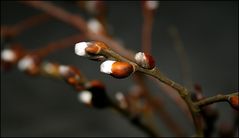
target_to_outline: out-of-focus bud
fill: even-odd
[[[79,85],[81,82],[81,75],[80,71],[76,68],[72,66],[60,65],[59,68],[59,73],[65,80],[68,84],[75,86]]]
[[[146,1],[143,1],[142,5],[143,3],[143,7],[145,10],[152,11],[156,10],[159,6],[159,1],[148,0],[144,0]]]
[[[18,63],[18,69],[27,73],[30,75],[38,75],[36,74],[40,73],[40,69],[39,67],[41,60],[38,56],[34,55],[27,55],[23,57]]]
[[[233,108],[237,110],[239,110],[239,99],[238,95],[232,95],[234,96],[230,96],[228,99],[228,101]]]
[[[123,109],[126,109],[128,106],[126,99],[123,93],[119,92],[117,92],[115,96],[115,97],[118,101],[119,102],[119,106]]]
[[[59,64],[49,62],[45,62],[41,65],[42,67],[42,72],[47,75],[58,77],[60,77],[59,70]]]
[[[105,108],[109,106],[110,106],[110,102],[109,98],[106,93],[105,87],[104,86],[101,82],[97,80],[93,80],[86,84],[86,89],[82,91],[79,92],[78,97],[79,101],[89,106],[92,106],[96,108]]]
[[[90,19],[87,23],[87,26],[89,30],[95,34],[102,35],[107,35],[106,31],[104,27],[98,20],[93,18],[94,19]]]
[[[8,48],[2,50],[1,53],[1,66],[4,70],[8,70],[12,68],[11,67],[17,63],[24,55],[25,54],[25,50],[22,48],[20,44],[12,44],[12,46]]]

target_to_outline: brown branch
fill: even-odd
[[[235,95],[238,95],[238,92],[234,92],[236,93],[233,93],[225,95],[221,95],[221,94],[214,96],[206,98],[203,99],[194,103],[196,106],[201,107],[209,105],[217,102],[221,102],[228,101],[228,98]]]
[[[85,34],[84,35],[90,39],[95,40],[99,40],[104,42],[110,45],[110,47],[122,55],[123,55],[133,60],[134,58],[134,53],[131,51],[127,49],[126,49],[121,45],[115,41],[107,37],[100,35],[94,34],[92,31],[91,33],[87,27],[87,24],[84,19],[79,16],[80,15],[75,15],[69,12],[68,12],[61,8],[56,6],[53,4],[49,2],[43,1],[21,1],[24,3],[30,6],[43,11],[55,18],[56,18],[72,26],[81,31]]]
[[[56,63],[46,62],[41,61],[43,60],[37,60],[37,62],[36,67],[34,64],[34,74],[28,73],[30,71],[26,70],[27,75],[41,75],[51,77],[58,79],[67,79],[67,83],[72,86],[73,86],[74,89],[78,91],[80,88],[80,90],[86,86],[84,85],[89,82],[85,76],[81,73],[80,74],[81,75],[80,80],[75,78],[64,78],[61,73],[60,75],[59,69],[60,65]],[[25,54],[34,56],[38,58],[42,58],[50,53],[54,52],[60,48],[65,48],[69,46],[72,46],[72,43],[76,43],[84,37],[82,35],[76,34],[60,40],[61,41],[52,42],[46,45],[45,47],[32,51],[27,50]],[[110,107],[118,111],[124,116],[130,120],[130,122],[140,129],[148,134],[153,137],[159,137],[160,135],[158,131],[152,126],[143,121],[142,117],[140,116],[132,117],[131,113],[126,110],[121,109],[119,106],[112,101],[110,101]],[[76,72],[81,72],[76,68],[71,66],[67,66],[73,68],[74,68],[73,73]],[[49,68],[45,66],[47,64],[51,64],[50,70],[51,69],[53,70],[49,72]],[[80,75],[79,74],[75,74],[78,75]],[[66,66],[68,65],[63,65]]]
[[[24,2],[34,7],[44,11],[53,16],[59,19],[76,27],[84,33],[91,39],[96,40],[100,40],[117,49],[119,49],[120,48],[122,55],[128,57],[129,59],[133,59],[134,54],[133,53],[128,51],[122,47],[116,42],[109,39],[103,36],[93,34],[92,32],[88,32],[86,28],[87,28],[85,23],[83,19],[78,16],[73,15],[54,5],[50,3],[46,2],[30,2],[26,1]],[[196,129],[197,134],[200,136],[202,135],[201,127],[198,121],[197,120],[198,113],[197,113],[199,109],[195,106],[193,105],[189,94],[187,90],[187,89],[176,83],[167,78],[163,75],[161,73],[157,68],[152,70],[148,70],[141,68],[137,68],[137,66],[135,63],[131,62],[136,68],[136,70],[138,69],[139,71],[154,77],[161,81],[177,90],[181,97],[184,99],[188,106],[190,110],[193,117],[194,122]],[[130,63],[128,59],[123,58],[117,54],[115,54],[111,56],[116,56],[116,59],[122,60],[122,59]]]
[[[52,16],[69,24],[77,28],[83,32],[84,33],[88,32],[87,31],[87,25],[84,20],[80,17],[76,15],[71,14],[67,12],[61,8],[56,6],[53,4],[49,2],[43,1],[22,1],[22,2],[31,6],[35,8],[43,11]]]
[[[146,9],[147,8],[143,7],[143,19],[142,34],[142,39],[141,37],[142,43],[142,51],[150,54],[151,53],[152,37],[152,32],[154,17],[154,13],[153,13],[154,11]]]
[[[194,105],[192,101],[189,93],[187,89],[179,84],[166,77],[166,76],[162,74],[160,70],[157,68],[155,68],[151,70],[147,70],[142,68],[138,68],[138,71],[142,72],[146,74],[156,78],[160,81],[161,81],[166,84],[170,86],[176,90],[187,105],[190,111],[193,118],[194,123],[197,135],[200,136],[204,135],[203,134],[202,132],[202,128],[199,118],[199,109],[198,107]]]
[[[124,57],[109,49],[102,49],[99,53],[110,59],[111,58],[115,59],[115,60],[127,62],[134,66],[135,70],[143,73],[153,77],[155,78],[176,90],[187,105],[189,109],[192,116],[195,127],[196,132],[197,136],[203,136],[202,126],[199,112],[200,110],[198,106],[194,105],[191,99],[191,97],[187,89],[181,85],[175,82],[163,75],[159,69],[155,67],[155,68],[151,70],[145,69],[139,66],[135,63]]]
[[[43,13],[29,17],[28,18],[23,20],[19,22],[14,25],[6,26],[1,26],[1,37],[12,38],[10,37],[15,37],[25,30],[35,26],[42,23],[46,22],[49,18],[50,16],[46,14],[41,14]]]
[[[34,53],[41,57],[44,57],[51,53],[52,53],[65,48],[70,47],[76,43],[80,40],[83,40],[85,37],[81,34],[76,34],[69,36],[56,41],[54,39],[54,41],[49,43],[44,47],[33,51]]]

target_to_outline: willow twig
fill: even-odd
[[[182,41],[179,33],[177,28],[174,26],[170,26],[169,31],[170,34],[173,40],[173,45],[176,52],[179,58],[181,65],[182,76],[184,83],[184,85],[188,88],[190,89],[188,90],[192,90],[192,77],[191,68],[188,56]]]
[[[221,94],[214,96],[206,98],[203,99],[194,103],[195,105],[201,107],[209,105],[217,102],[221,102],[228,101],[228,98],[234,95],[238,95],[238,92],[234,92],[236,93],[233,93],[225,95],[221,95]]]
[[[15,37],[25,30],[34,26],[42,23],[48,20],[50,16],[46,14],[41,14],[43,13],[29,17],[28,18],[23,20],[19,22],[14,25],[6,26],[1,26],[1,37],[3,37],[10,38]]]
[[[155,68],[151,70],[142,68],[135,63],[124,57],[123,57],[120,55],[109,49],[104,49],[98,54],[101,54],[107,57],[108,58],[114,58],[115,60],[127,62],[134,66],[135,70],[151,76],[166,84],[167,85],[171,86],[172,88],[176,90],[187,105],[191,113],[195,127],[196,132],[197,136],[203,136],[203,133],[201,121],[199,112],[200,110],[198,106],[193,104],[193,102],[191,99],[191,98],[190,94],[186,88],[179,84],[166,77],[167,76],[163,75],[159,69],[155,67]]]

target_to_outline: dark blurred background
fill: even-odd
[[[182,78],[180,64],[178,57],[173,46],[173,41],[168,32],[168,28],[172,25],[176,26],[179,32],[189,57],[192,73],[193,81],[202,85],[205,96],[212,96],[219,93],[226,94],[231,92],[238,91],[238,2],[234,1],[206,2],[188,2],[162,1],[156,15],[152,37],[152,55],[155,57],[157,66],[169,77],[177,82],[182,83]],[[68,86],[62,81],[55,80],[43,77],[32,77],[28,76],[14,68],[11,72],[1,72],[1,136],[57,136],[100,136],[104,137],[113,136],[148,136],[133,126],[124,118],[108,109],[104,110],[99,110],[87,107],[78,102],[76,94],[72,88]],[[141,35],[142,19],[141,2],[106,2],[109,12],[107,16],[108,22],[111,26],[114,36],[120,40],[130,49],[136,51],[140,51],[141,45]],[[52,60],[64,64],[75,65],[91,79],[101,79],[107,86],[108,93],[111,97],[116,92],[121,91],[125,92],[135,83],[129,78],[119,80],[99,72],[99,67],[100,63],[93,62],[75,55],[73,45],[72,47],[58,52],[48,56],[48,60]],[[21,35],[14,39],[15,42],[20,42],[27,48],[32,49],[40,47],[51,41],[60,39],[72,34],[77,33],[77,30],[68,25],[54,19],[52,19],[46,23],[27,30]],[[1,1],[1,25],[9,25],[14,24],[23,19],[39,13],[39,11],[17,2]],[[152,93],[163,98],[167,108],[187,132],[191,136],[194,132],[193,127],[184,115],[165,94],[161,93],[156,85],[149,80],[148,84],[151,88]],[[215,105],[219,111],[220,115],[216,125],[218,125],[224,122],[233,123],[233,111],[228,103],[219,103]],[[70,11],[79,14],[88,20],[91,16],[83,11],[72,2],[59,1],[54,3]],[[157,123],[160,130],[165,136],[173,136],[166,128],[158,118]],[[6,46],[1,45],[1,50]]]

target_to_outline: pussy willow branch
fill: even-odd
[[[228,101],[228,98],[234,95],[238,95],[238,92],[234,92],[236,93],[233,93],[225,95],[221,95],[221,94],[214,96],[206,98],[203,99],[194,103],[195,105],[201,107],[209,105],[217,102],[221,102]]]
[[[135,70],[151,76],[156,78],[160,81],[170,86],[176,90],[187,105],[191,113],[194,123],[196,131],[197,136],[203,136],[202,125],[199,118],[200,118],[199,110],[200,112],[200,110],[198,106],[194,105],[189,93],[187,89],[181,85],[171,80],[164,75],[163,75],[159,69],[155,67],[155,68],[151,70],[145,69],[137,65],[137,64],[122,56],[109,49],[108,49],[100,51],[100,54],[105,55],[108,59],[112,58],[116,60],[127,62],[131,64],[135,67]]]
[[[127,111],[120,108],[119,105],[115,104],[112,100],[111,103],[111,107],[116,110],[131,121],[136,127],[140,128],[140,129],[148,134],[153,137],[158,137],[161,135],[155,129],[155,128],[151,126],[144,122],[142,122],[142,118],[132,118],[132,115],[128,112]],[[52,46],[56,47],[58,43],[59,44],[62,45],[61,48],[64,44],[64,47],[71,46],[72,46],[72,43],[76,43],[76,38],[78,42],[80,37],[81,39],[82,37],[82,35],[74,35],[71,37],[69,37],[60,41],[56,42],[55,41],[53,46],[51,43],[42,48],[41,48],[37,50],[33,50],[33,52],[25,53],[28,54],[36,54],[34,55],[39,56],[42,58],[51,52],[56,52],[51,50],[50,51],[47,49],[52,49]],[[45,71],[44,67],[42,66],[45,64],[41,64],[42,62],[40,64],[39,68],[40,72],[40,75],[46,76],[59,79],[63,79],[58,77],[57,77],[54,75],[52,75]],[[81,77],[81,81],[83,80],[85,84],[86,82],[87,84],[87,79],[82,73],[83,77]],[[41,54],[39,54],[43,52],[44,53],[43,55]],[[82,82],[79,82],[79,84],[82,83]],[[130,120],[133,119],[134,121]],[[29,49],[28,51],[30,51]],[[42,51],[46,51],[44,52]],[[65,46],[66,45],[68,46]]]
[[[47,56],[49,54],[65,48],[70,47],[80,40],[82,40],[86,38],[81,34],[75,34],[61,39],[60,40],[51,42],[47,44],[48,45],[40,49],[39,49],[32,51],[38,55],[38,56],[43,57]]]
[[[46,14],[41,14],[43,13],[29,17],[27,19],[21,20],[23,21],[16,23],[18,24],[7,26],[1,26],[1,37],[14,37],[18,35],[22,32],[27,29],[35,26],[45,22],[49,19],[50,19],[50,16]]]
[[[113,39],[101,35],[97,35],[91,32],[90,31],[86,26],[86,22],[78,15],[78,16],[72,14],[58,7],[51,3],[43,1],[24,1],[22,2],[30,6],[43,11],[56,18],[70,25],[71,25],[77,29],[78,29],[84,33],[84,35],[90,39],[94,40],[98,40],[102,41],[106,43],[114,50],[118,53],[122,54],[121,55],[126,57],[132,60],[134,59],[134,52],[130,51],[129,49],[125,49],[121,44],[114,40],[111,40]],[[171,91],[162,91],[164,92],[172,99],[178,104],[175,105],[183,105],[182,103],[180,104],[180,101],[182,101],[179,96],[174,93],[171,93]],[[186,110],[184,106],[178,106],[184,111]],[[163,86],[160,84],[159,82],[160,86]],[[86,28],[87,30],[87,31],[85,30]],[[71,20],[73,21],[68,21]]]
[[[131,60],[133,58],[133,54],[119,45],[119,44],[103,36],[92,34],[94,33],[88,32],[86,24],[83,19],[78,16],[73,15],[69,13],[58,7],[57,7],[50,3],[46,2],[42,2],[38,1],[39,2],[33,1],[26,1],[23,3],[25,3],[39,9],[44,11],[53,16],[63,21],[72,25],[80,30],[84,33],[90,38],[96,40],[100,40],[106,43],[111,46],[113,46],[117,49],[121,48],[120,50],[124,51],[123,53],[128,56]],[[188,102],[190,98],[185,98],[188,100],[185,100],[190,110],[193,115],[194,120],[197,130],[197,132],[200,136],[200,127],[197,122],[196,120],[196,116],[192,106],[190,106],[189,102]],[[182,94],[181,93],[185,91],[180,91],[180,95],[182,96]],[[151,76],[153,76],[152,74]]]
[[[43,1],[21,1],[24,3],[37,9],[41,10],[54,17],[70,25],[71,25],[80,31],[83,31],[81,32],[90,39],[95,40],[99,40],[104,42],[110,45],[112,49],[113,49],[119,53],[120,53],[125,56],[131,58],[129,59],[133,59],[134,55],[135,54],[131,51],[127,49],[126,49],[121,45],[115,41],[111,39],[104,36],[95,34],[88,29],[87,24],[84,19],[79,16],[80,15],[75,15],[64,10],[65,9],[60,8],[49,2]]]
[[[127,50],[122,47],[118,43],[107,38],[106,37],[94,34],[86,29],[86,25],[83,19],[78,16],[73,15],[65,11],[60,8],[55,6],[52,4],[45,2],[25,2],[34,7],[42,10],[59,19],[65,22],[74,26],[80,30],[84,33],[91,39],[96,40],[100,40],[108,44],[114,49],[117,51],[122,51],[118,53],[123,53],[121,54],[131,59],[132,59],[134,54],[131,52]],[[190,110],[193,117],[194,122],[197,129],[197,131],[196,129],[198,135],[202,135],[201,131],[201,127],[199,121],[198,123],[197,119],[199,108],[195,105],[193,105],[189,94],[187,89],[165,77],[163,74],[163,77],[161,73],[158,69],[150,70],[141,70],[139,67],[139,71],[154,77],[161,81],[177,90],[182,98],[184,99],[188,106]],[[70,19],[75,21],[70,21],[66,19]]]
[[[202,136],[203,135],[202,131],[202,127],[200,122],[198,118],[199,118],[200,114],[199,113],[200,110],[198,106],[194,105],[191,99],[190,94],[186,88],[179,84],[166,77],[166,76],[162,74],[160,70],[157,68],[155,68],[151,70],[146,70],[142,68],[139,68],[139,72],[140,71],[144,73],[154,77],[168,85],[175,89],[179,94],[183,100],[184,100],[188,107],[190,111],[193,118],[194,124],[196,128],[196,132],[198,136]]]
[[[120,113],[120,114],[129,119],[132,124],[139,128],[143,131],[147,133],[148,135],[149,133],[149,136],[155,137],[159,137],[160,135],[158,131],[156,131],[154,127],[150,127],[152,126],[145,124],[147,123],[142,122],[141,118],[133,117],[132,119],[132,115],[128,112],[127,111],[122,109],[123,108],[120,108],[118,104],[115,104],[111,99],[110,104],[111,102],[110,107],[112,108]],[[42,69],[40,69],[44,71],[41,72],[43,72],[45,71]],[[83,79],[86,80],[87,80],[87,78]],[[87,83],[88,82],[84,82],[82,83]],[[52,77],[56,78],[53,76],[52,76]],[[83,82],[79,82],[81,83]]]
[[[30,51],[29,54],[34,54],[41,58],[42,58],[50,54],[51,53],[55,52],[61,49],[66,48],[71,46],[77,42],[83,40],[84,36],[81,34],[76,34],[62,39],[58,41],[54,41],[49,43],[45,46],[42,47],[42,48]],[[156,131],[154,127],[151,126],[146,123],[141,122],[143,121],[139,121],[141,120],[132,123],[147,133],[151,136],[157,137],[161,135]],[[130,114],[123,110],[120,110],[120,108],[118,105],[114,104],[113,108],[118,111],[126,117],[130,119],[131,116],[125,116],[128,115]],[[40,69],[41,75],[46,76],[46,75],[55,78],[59,78],[53,75],[54,76],[52,76],[48,74],[47,75],[41,67]],[[88,80],[84,77],[83,78],[85,79],[82,79],[87,81]],[[82,73],[81,75],[83,75]]]

